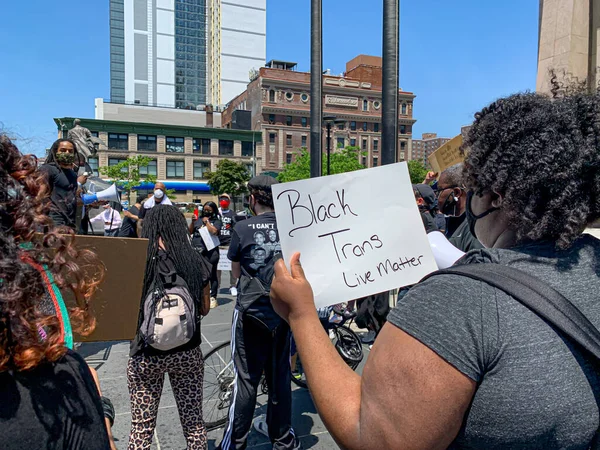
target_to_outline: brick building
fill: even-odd
[[[302,148],[310,149],[310,73],[294,71],[296,64],[278,61],[272,61],[257,72],[245,91],[229,103],[222,115],[223,127],[237,128],[236,114],[249,110],[251,130],[261,131],[263,144],[256,146],[256,155],[259,171],[281,171],[286,163],[291,163]],[[333,125],[331,133],[331,149],[355,145],[365,152],[360,161],[369,168],[380,164],[381,135],[382,61],[380,57],[361,55],[347,63],[345,73],[341,76],[323,75],[323,116],[335,116],[345,123]],[[413,103],[414,93],[399,90],[399,112],[398,161],[410,159],[412,150]],[[323,132],[323,149],[327,148],[325,126]]]
[[[438,137],[436,133],[422,133],[422,139],[413,139],[412,144],[412,151],[410,159],[422,161],[428,169],[430,167],[428,157],[439,148],[451,139]]]

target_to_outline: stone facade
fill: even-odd
[[[541,92],[550,92],[550,70],[554,70],[560,78],[566,74],[582,82],[587,82],[589,87],[598,86],[600,79],[598,71],[598,58],[600,50],[600,43],[597,35],[600,30],[600,0],[540,0],[538,61],[537,90]]]
[[[231,127],[233,110],[251,110],[252,129],[262,133],[262,145],[256,145],[258,171],[276,172],[282,170],[285,164],[291,162],[303,147],[309,149],[310,145],[310,73],[281,69],[261,68],[257,77],[248,86],[247,90],[231,102],[223,112],[223,127]],[[331,125],[331,148],[336,149],[340,145],[348,146],[353,144],[366,152],[365,156],[359,156],[367,167],[377,166],[380,160],[381,140],[381,58],[361,55],[348,63],[346,76],[336,76],[324,75],[323,80],[323,116],[336,116],[344,125]],[[399,133],[398,160],[407,160],[411,158],[412,143],[413,109],[414,93],[399,90]],[[323,149],[326,149],[326,127],[323,131]]]

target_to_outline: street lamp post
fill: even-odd
[[[333,124],[338,124],[345,123],[345,121],[341,119],[338,119],[334,116],[329,115],[323,117],[323,121],[325,122],[326,126],[326,150],[327,154],[326,165],[326,174],[329,175],[331,174],[330,160],[331,152],[331,128]]]
[[[256,125],[261,125],[261,121],[259,119],[256,124],[252,128],[253,134],[252,132],[253,144],[253,148],[252,169],[252,176],[255,177],[256,175],[257,166],[256,161],[256,152],[255,133]]]

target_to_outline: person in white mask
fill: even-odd
[[[166,194],[166,187],[163,182],[156,182],[154,188],[154,195],[147,199],[143,204],[138,216],[139,218],[137,226],[138,228],[138,236],[141,236],[141,231],[143,220],[145,216],[147,211],[151,209],[155,206],[159,204],[164,205],[172,205],[172,203]]]

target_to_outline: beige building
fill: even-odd
[[[234,99],[223,111],[223,127],[236,128],[236,115],[243,114],[247,115],[248,128],[260,131],[265,145],[257,155],[260,172],[279,172],[288,164],[293,162],[302,149],[310,149],[310,73],[296,71],[296,64],[292,62],[272,61],[254,74],[254,78],[248,85],[247,90]],[[347,146],[357,147],[361,150],[360,161],[366,168],[380,165],[381,156],[382,58],[373,56],[361,55],[346,63],[346,72],[339,76],[323,74],[323,116],[335,117],[338,121],[331,127],[331,149]],[[413,117],[413,103],[415,94],[400,89],[398,93],[398,161],[410,160],[412,150],[412,127],[416,121]],[[326,150],[326,133],[324,125],[322,148]]]
[[[174,189],[177,201],[212,200],[213,198],[206,180],[207,172],[216,170],[219,160],[228,159],[243,163],[250,173],[254,173],[255,149],[259,146],[261,134],[257,132],[219,128],[221,119],[220,113],[213,113],[210,109],[206,111],[184,110],[106,103],[96,100],[96,119],[81,119],[81,125],[89,130],[105,144],[98,146],[97,154],[88,161],[95,174],[99,175],[99,167],[115,165],[129,157],[141,155],[151,157],[150,166],[140,169],[141,173],[155,176],[159,181],[163,181],[168,189]],[[70,117],[54,118],[60,138],[72,126],[74,118]],[[153,186],[143,185],[136,191],[142,195],[150,192]]]
[[[437,133],[423,133],[421,139],[413,139],[412,144],[412,153],[410,159],[422,161],[426,168],[430,168],[428,157],[434,152],[450,140],[450,138],[437,137]]]
[[[600,0],[540,0],[538,64],[537,90],[541,92],[550,92],[550,70],[554,69],[561,78],[564,74],[586,83],[591,87],[598,86],[600,80],[598,70],[600,46],[598,35],[600,28]]]

